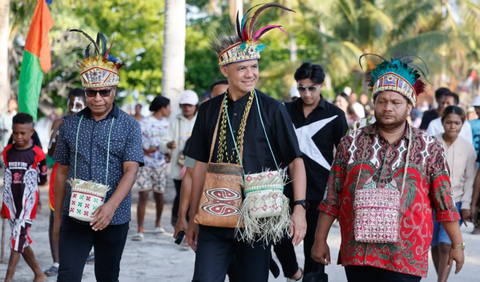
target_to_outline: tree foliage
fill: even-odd
[[[286,12],[273,9],[262,16],[262,24],[279,23],[291,34],[287,36],[275,30],[263,38],[269,47],[263,52],[260,62],[261,73],[258,88],[275,98],[286,99],[290,88],[294,84],[293,77],[294,70],[303,62],[313,62],[322,64],[332,80],[334,92],[338,92],[346,85],[352,85],[357,91],[361,91],[365,73],[372,69],[377,61],[364,61],[366,69],[359,69],[358,58],[361,53],[370,52],[388,57],[397,55],[399,51],[418,54],[426,60],[430,69],[430,77],[440,74],[459,80],[464,79],[469,70],[477,68],[480,55],[480,28],[477,24],[480,18],[480,8],[476,0],[439,1],[435,0],[412,1],[406,0],[323,0],[320,6],[317,0],[276,0],[298,12],[289,18]],[[50,8],[56,24],[50,33],[52,49],[52,70],[45,76],[41,99],[51,104],[63,105],[65,95],[70,87],[79,86],[79,74],[73,63],[80,58],[87,41],[82,37],[68,32],[68,28],[80,28],[91,34],[102,32],[115,42],[112,52],[126,64],[120,71],[121,82],[119,86],[128,103],[138,100],[143,101],[147,95],[157,95],[161,93],[164,10],[164,0],[115,0],[93,1],[54,0]],[[211,83],[223,77],[219,70],[216,55],[209,47],[210,36],[218,32],[230,31],[229,1],[217,0],[187,0],[187,25],[185,69],[185,88],[194,90],[199,94],[208,90]],[[36,0],[11,0],[12,46],[11,54],[12,74],[12,87],[18,85],[17,77],[20,67],[22,48]],[[298,61],[291,62],[289,41],[291,37],[296,40]],[[244,11],[251,6],[265,1],[245,1]]]

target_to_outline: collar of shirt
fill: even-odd
[[[377,135],[377,137],[381,137],[382,139],[386,139],[379,133],[378,128],[378,123],[376,122],[371,126],[366,126],[365,129],[365,134],[370,135]],[[405,121],[405,127],[404,132],[401,138],[398,139],[395,143],[396,143],[402,139],[405,138],[406,140],[410,140],[409,132],[408,127],[409,129],[409,125],[408,122]]]
[[[300,98],[294,101],[293,102],[293,103],[295,106],[303,111],[303,100]],[[316,108],[326,109],[325,108],[325,100],[321,94],[320,95],[320,100]]]
[[[118,118],[119,113],[119,109],[117,105],[114,102],[112,108],[105,118],[113,117]],[[92,118],[91,114],[91,110],[87,107],[78,113],[80,114],[78,115],[82,115],[86,118]]]

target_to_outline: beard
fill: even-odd
[[[408,113],[408,107],[403,114],[399,117],[400,116],[395,116],[395,118],[393,121],[389,121],[385,122],[384,121],[381,115],[375,111],[375,115],[376,121],[378,128],[379,128],[387,132],[396,130],[404,125],[407,119]]]

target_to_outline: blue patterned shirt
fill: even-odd
[[[60,129],[59,139],[57,143],[54,155],[55,161],[62,165],[69,165],[68,179],[76,178],[88,181],[90,180],[107,185],[112,188],[107,194],[105,202],[109,200],[123,176],[123,163],[129,161],[139,162],[143,166],[142,136],[139,124],[135,119],[119,109],[114,103],[113,108],[106,117],[98,121],[91,117],[90,110],[86,108],[74,116],[65,119]],[[110,224],[117,225],[129,222],[131,218],[131,193],[129,193],[119,206],[114,215]],[[67,182],[66,195],[63,207],[63,214],[68,216],[71,187]],[[109,133],[112,126],[110,139],[108,177],[108,183],[106,183],[106,164]],[[84,116],[78,133],[78,148],[76,164],[77,168],[75,177],[75,168],[76,136],[81,116]]]

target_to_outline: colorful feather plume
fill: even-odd
[[[239,14],[237,13],[236,23],[237,35],[240,40],[240,42],[245,43],[247,42],[252,43],[257,43],[262,36],[269,31],[276,29],[280,29],[284,33],[288,35],[279,25],[269,25],[261,28],[257,28],[257,22],[258,16],[268,8],[279,8],[291,12],[295,12],[295,11],[276,3],[270,3],[266,4],[261,4],[251,7],[244,15],[241,22],[239,20]],[[253,14],[250,18],[248,17],[251,11],[258,6],[258,8]],[[260,44],[256,48],[262,48]]]

